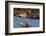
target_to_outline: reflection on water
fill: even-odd
[[[18,24],[24,21],[28,23],[29,27],[39,27],[39,19],[34,19],[22,18],[14,16],[14,18],[13,23],[14,21],[13,26],[15,28],[20,28],[22,27]]]

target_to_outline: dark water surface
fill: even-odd
[[[26,21],[28,23],[29,27],[39,27],[39,19],[33,19],[25,18],[21,18],[14,16],[13,23],[14,21],[13,26],[15,28],[20,28],[22,27],[18,24],[21,22]]]

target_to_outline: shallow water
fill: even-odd
[[[39,27],[39,19],[33,19],[25,18],[21,18],[14,16],[13,23],[14,21],[13,26],[15,28],[20,28],[21,26],[20,27],[19,23],[24,21],[28,23],[29,27]]]

